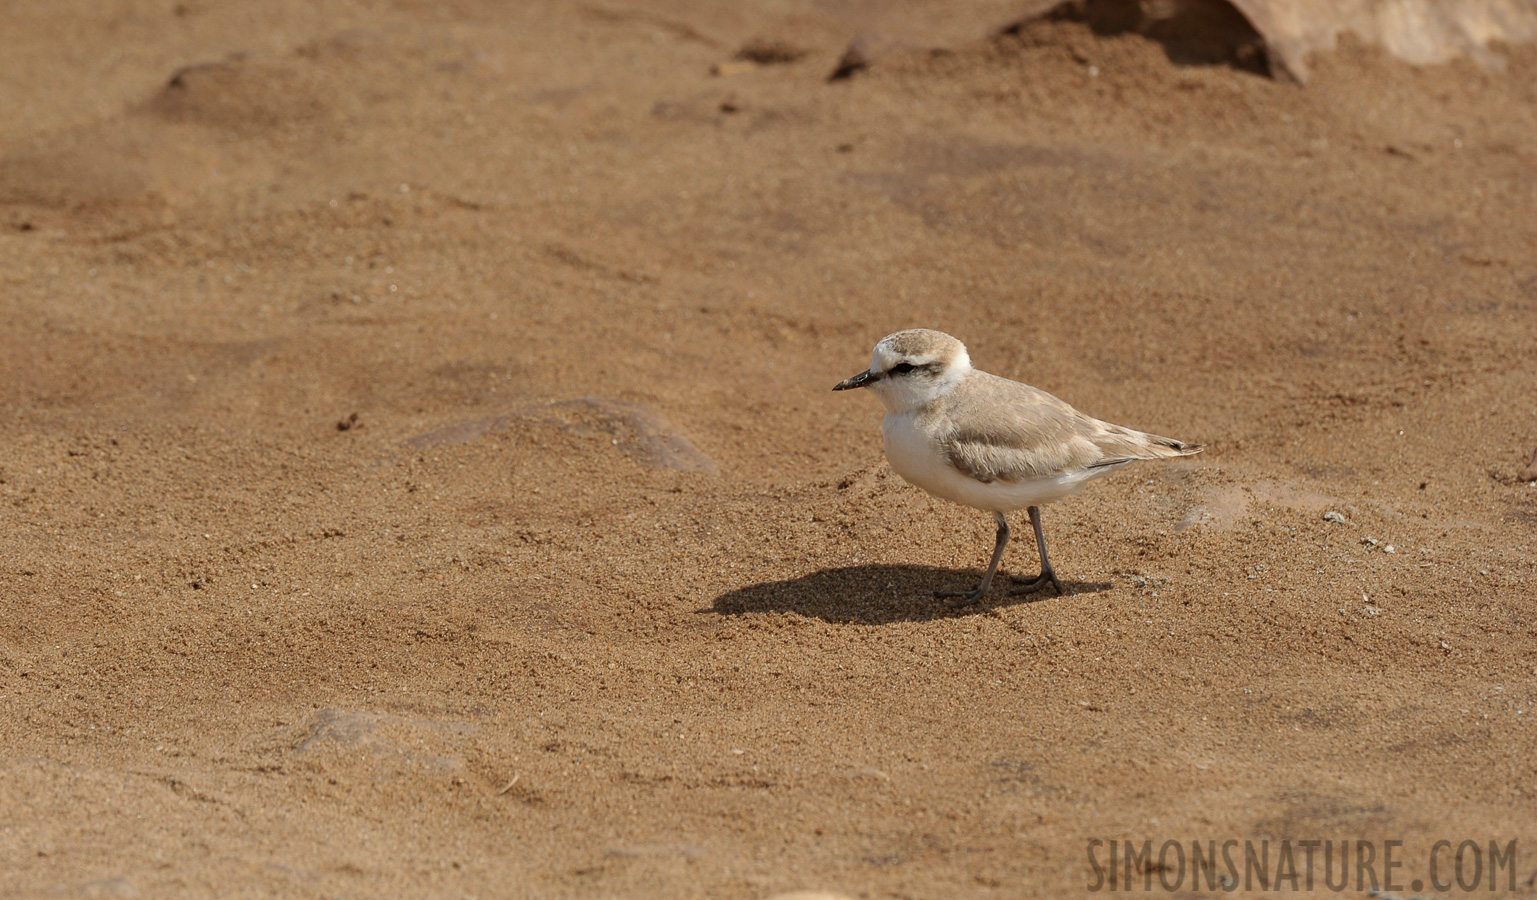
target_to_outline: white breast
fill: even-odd
[[[917,426],[915,413],[887,413],[883,425],[884,448],[888,460],[895,471],[907,481],[935,496],[963,505],[988,511],[1009,512],[1056,501],[1076,493],[1087,481],[1108,473],[1109,468],[1081,470],[1049,476],[1008,481],[980,482],[954,469],[941,454],[939,446]]]

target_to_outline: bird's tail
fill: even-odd
[[[1104,423],[1104,433],[1094,440],[1104,456],[1090,465],[1094,468],[1119,465],[1138,460],[1171,458],[1195,455],[1203,451],[1204,446]]]
[[[1143,433],[1139,435],[1146,440],[1149,449],[1153,450],[1156,458],[1178,457],[1194,455],[1204,451],[1204,445],[1183,442],[1175,439],[1151,434]]]

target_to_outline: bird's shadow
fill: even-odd
[[[1110,589],[1110,583],[1088,582],[1063,582],[1065,593],[1061,598],[1050,588],[1028,594],[1011,594],[1012,583],[1000,572],[989,593],[976,603],[963,606],[958,598],[935,598],[934,591],[971,588],[982,578],[979,570],[956,570],[926,566],[873,564],[820,570],[797,578],[753,584],[721,594],[713,601],[712,612],[728,616],[770,612],[789,612],[834,623],[885,624],[954,618],[984,613],[992,609],[1049,600],[1070,599],[1075,595]]]

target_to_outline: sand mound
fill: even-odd
[[[1343,3],[1308,0],[1032,0],[1024,11],[974,3],[959,11],[922,10],[899,2],[863,8],[863,29],[849,44],[832,75],[842,79],[892,50],[951,48],[995,33],[1019,33],[1040,20],[1082,21],[1100,35],[1137,34],[1161,44],[1171,61],[1181,65],[1225,65],[1303,83],[1308,80],[1310,55],[1334,49],[1340,36],[1347,33],[1412,64],[1432,64],[1468,56],[1486,66],[1499,66],[1503,59],[1491,45],[1528,43],[1537,38],[1537,5],[1527,0],[1353,0]]]

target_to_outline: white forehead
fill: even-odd
[[[884,339],[875,346],[872,356],[871,371],[885,371],[902,359],[903,355]]]

